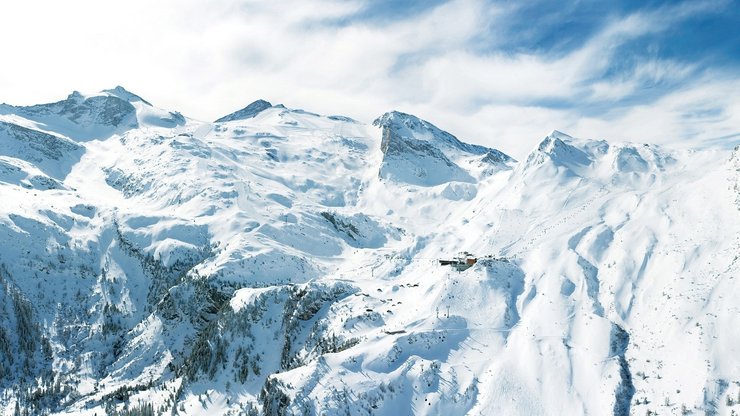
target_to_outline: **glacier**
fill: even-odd
[[[368,124],[338,115],[325,116],[260,100],[211,123],[157,107],[121,87],[90,94],[75,92],[62,102],[29,106],[0,105],[0,414],[179,414],[522,415],[739,414],[740,402],[740,146],[663,147],[651,144],[580,139],[553,130],[519,162],[498,149],[470,144],[413,115],[392,110]],[[465,271],[439,264],[461,252],[473,253],[478,261]]]

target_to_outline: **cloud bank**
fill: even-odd
[[[740,139],[740,38],[735,33],[740,13],[731,1],[650,2],[525,2],[466,0],[416,2],[396,1],[285,0],[281,2],[220,0],[101,1],[83,0],[28,0],[3,2],[0,6],[0,35],[3,40],[3,63],[0,67],[0,100],[17,105],[61,99],[74,89],[91,92],[121,84],[159,106],[180,111],[193,118],[212,120],[260,98],[327,114],[344,114],[367,122],[391,108],[415,114],[469,141],[497,147],[521,159],[549,130],[557,129],[581,137],[661,143],[737,143]]]

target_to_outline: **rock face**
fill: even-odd
[[[215,121],[216,123],[227,122],[237,120],[242,120],[252,118],[261,112],[267,109],[272,107],[272,104],[264,100],[259,99],[251,103],[247,106],[242,109],[235,112],[222,117]]]
[[[186,120],[179,112],[162,110],[154,107],[146,100],[119,86],[112,89],[107,89],[95,94],[84,95],[76,91],[72,93],[64,100],[52,103],[20,107],[8,105],[0,105],[0,116],[19,117],[26,122],[23,125],[68,138],[77,142],[106,139],[115,134],[123,135],[128,131],[140,128],[157,127],[176,128],[185,124]]]
[[[513,159],[496,150],[461,142],[454,136],[425,121],[404,113],[394,111],[385,114],[374,121],[373,125],[381,128],[382,132],[381,150],[384,156],[380,171],[381,178],[408,184],[426,186],[434,186],[454,181],[473,183],[477,181],[480,175],[468,166],[476,159],[485,163],[487,168],[504,166]]]
[[[471,414],[496,415],[698,413],[733,414],[739,408],[740,378],[737,292],[740,288],[740,148],[676,150],[651,145],[584,140],[553,131],[520,163],[497,150],[464,143],[418,117],[391,111],[371,124],[261,103],[226,122],[204,123],[156,107],[120,87],[90,95],[75,94],[58,103],[27,107],[0,106],[0,416],[19,414],[373,414]],[[463,272],[439,264],[465,250],[478,260]]]
[[[62,180],[84,152],[84,148],[76,143],[64,137],[43,132],[11,123],[0,121],[0,155],[22,160],[35,166],[48,175]]]
[[[50,126],[61,127],[60,133],[76,130],[90,133],[99,137],[116,131],[137,128],[136,108],[127,100],[114,95],[107,94],[85,97],[78,92],[74,92],[66,99],[58,102],[17,108],[17,113],[27,119]]]

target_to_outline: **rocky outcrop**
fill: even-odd
[[[48,175],[58,179],[63,179],[72,167],[79,159],[84,151],[83,147],[66,138],[43,132],[11,123],[0,121],[0,155],[7,156],[23,160],[35,165]]]
[[[384,156],[380,171],[380,178],[420,186],[434,186],[453,181],[475,183],[477,174],[463,168],[475,159],[484,159],[493,151],[498,153],[491,155],[490,162],[503,164],[512,159],[502,153],[482,146],[463,143],[452,135],[423,120],[408,114],[395,111],[385,114],[374,121],[373,125],[382,129],[381,150]],[[493,162],[496,157],[500,162]]]
[[[237,111],[220,118],[215,121],[216,123],[227,122],[236,120],[240,120],[252,118],[261,112],[267,109],[273,107],[271,103],[267,101],[259,99],[253,102],[247,106]]]
[[[48,116],[58,116],[80,126],[88,126],[92,125],[114,127],[125,127],[133,128],[137,127],[135,107],[128,101],[114,95],[99,95],[86,97],[75,91],[64,100],[53,103],[22,107],[20,113],[30,119],[41,120]]]

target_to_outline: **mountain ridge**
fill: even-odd
[[[68,104],[41,108],[55,116],[43,118],[6,105],[0,115],[0,343],[0,413],[101,414],[156,412],[186,414],[635,414],[692,410],[732,414],[740,391],[736,297],[740,267],[740,164],[737,150],[664,148],[652,145],[583,140],[553,130],[520,162],[498,150],[466,143],[417,116],[389,111],[370,124],[273,105],[210,124],[158,108],[120,87],[94,95],[75,94]],[[125,102],[123,124],[99,128],[108,107],[82,103],[94,97]],[[443,266],[439,260],[453,261],[463,251],[478,259],[470,268]]]
[[[270,102],[260,99],[258,99],[241,109],[220,118],[215,121],[216,123],[225,122],[244,119],[251,118],[255,116],[266,109],[274,106]]]

